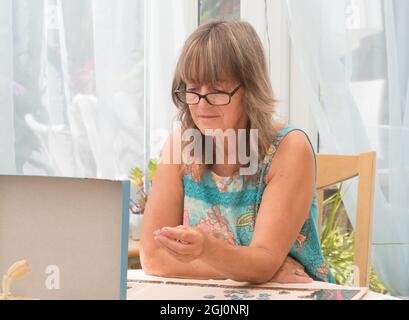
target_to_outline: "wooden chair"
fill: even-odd
[[[370,256],[372,236],[372,217],[376,152],[367,152],[357,156],[345,155],[337,155],[317,154],[317,177],[318,223],[319,232],[321,232],[323,210],[322,206],[324,193],[324,189],[327,187],[354,177],[358,177],[358,188],[356,214],[356,218],[354,242],[354,271],[358,270],[358,274],[354,273],[354,285],[365,287],[369,287],[369,277],[371,269],[371,261]]]

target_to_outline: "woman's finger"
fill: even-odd
[[[304,269],[296,269],[293,271],[295,275],[307,277],[309,276],[305,273]]]
[[[186,255],[190,254],[190,249],[188,244],[183,244],[170,238],[166,236],[161,233],[160,235],[156,236],[155,235],[155,240],[159,242],[164,246],[168,248],[178,254],[182,255]]]
[[[272,281],[280,283],[311,283],[313,280],[309,275],[305,273],[303,269],[285,268],[281,268],[275,275],[272,280]]]
[[[185,242],[186,243],[190,243],[194,242],[196,238],[195,235],[190,229],[186,228],[181,228],[177,227],[173,228],[169,227],[165,227],[161,229],[160,234],[169,238]]]
[[[182,255],[179,253],[174,251],[168,247],[163,244],[163,243],[156,239],[155,239],[158,245],[159,246],[164,250],[167,252],[176,259],[184,262],[193,260],[188,256]]]

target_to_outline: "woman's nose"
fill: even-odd
[[[211,107],[211,106],[204,97],[201,97],[200,102],[199,100],[198,107],[201,108],[206,108]]]
[[[204,108],[211,106],[204,97],[201,97],[201,98],[198,105],[199,107]],[[209,88],[206,86],[202,86],[198,92],[202,95],[204,95],[208,93]]]

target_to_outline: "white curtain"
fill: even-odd
[[[120,178],[126,177],[131,166],[141,164],[143,139],[143,117],[144,5],[143,1],[126,0],[122,1],[58,0],[0,0],[0,11],[2,16],[0,20],[1,84],[1,124],[7,131],[0,137],[0,172],[7,174],[25,174],[81,177]]]
[[[193,30],[197,28],[198,22],[198,1],[186,0],[174,0],[170,1],[156,0],[148,0],[146,3],[147,36],[146,43],[147,47],[146,52],[146,69],[147,115],[150,130],[149,133],[149,149],[147,152],[151,158],[157,157],[164,142],[170,132],[175,130],[178,126],[176,119],[176,108],[173,103],[171,97],[171,87],[176,64],[182,47],[185,40]]]
[[[149,159],[156,156],[167,135],[173,128],[175,109],[171,102],[170,95],[171,82],[177,56],[184,39],[195,26],[197,19],[197,10],[192,12],[192,1],[182,0],[167,1],[153,0],[0,0],[0,174],[40,175],[126,179],[133,166],[145,167]]]
[[[299,75],[303,80],[308,98],[304,106],[311,109],[320,134],[320,152],[325,153],[352,154],[373,150],[377,151],[377,161],[373,229],[373,254],[372,263],[378,275],[393,295],[409,296],[409,146],[409,92],[408,88],[409,64],[409,39],[406,34],[409,29],[409,3],[404,0],[307,0],[286,0],[286,11],[293,48],[301,71]],[[355,220],[356,180],[345,187],[345,203],[352,222]]]

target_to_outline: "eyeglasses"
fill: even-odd
[[[222,106],[230,104],[232,96],[238,91],[242,84],[239,84],[234,90],[230,92],[221,91],[215,90],[217,91],[212,92],[202,95],[196,92],[190,91],[180,90],[178,89],[174,91],[174,93],[179,101],[185,104],[192,105],[198,104],[203,97],[210,105],[217,106]]]

